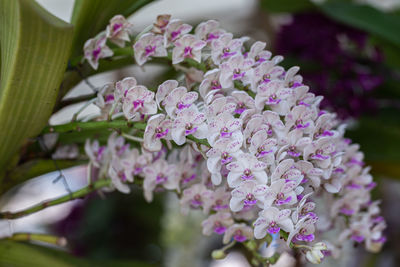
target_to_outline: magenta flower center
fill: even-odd
[[[117,23],[113,25],[113,32],[116,33],[122,28],[123,24],[121,23]]]
[[[251,170],[247,168],[247,169],[244,170],[242,177],[242,179],[247,180],[253,179],[254,178],[254,174],[253,176]]]
[[[149,45],[145,47],[145,56],[148,57],[154,55],[156,50],[156,46],[155,45],[153,46]]]
[[[192,47],[188,46],[187,45],[184,49],[184,56],[185,58],[192,57]]]
[[[92,51],[92,55],[95,61],[96,60],[99,58],[101,51],[101,47],[98,47]]]

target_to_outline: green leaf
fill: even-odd
[[[390,42],[376,36],[372,36],[368,39],[371,43],[371,44],[378,47],[380,51],[382,51],[384,55],[384,59],[387,66],[393,68],[400,69],[400,47]]]
[[[400,126],[398,122],[386,120],[383,116],[373,118],[361,118],[358,127],[355,129],[350,129],[346,131],[346,136],[351,138],[355,142],[361,144],[361,149],[364,153],[367,160],[373,162],[373,161],[380,162],[396,162],[400,163]]]
[[[279,13],[286,12],[293,13],[306,11],[315,8],[314,4],[311,1],[307,0],[280,0],[278,1],[274,0],[262,0],[261,3],[262,8],[266,9],[268,12],[275,13]]]
[[[400,166],[399,162],[375,161],[371,161],[366,163],[372,167],[371,171],[373,175],[378,175],[383,176],[389,178],[400,179]]]
[[[400,16],[384,13],[370,6],[355,4],[357,3],[338,1],[332,1],[319,5],[320,9],[328,16],[336,20],[380,37],[400,47]]]
[[[35,245],[31,245],[10,241],[0,241],[0,266],[26,267],[24,266],[37,267],[47,266],[56,267],[72,267],[76,266],[85,267],[95,266],[104,267],[110,266],[121,267],[127,266],[136,267],[149,267],[153,265],[136,261],[96,261],[78,258],[72,256],[64,252]]]
[[[59,88],[67,63],[72,41],[72,27],[68,24],[50,14],[34,1],[28,0],[0,0],[1,79],[0,84],[0,124],[2,129],[0,133],[0,173],[4,170],[7,164],[25,140],[38,134],[46,124],[54,106]]]
[[[84,44],[88,39],[94,37],[99,32],[104,30],[112,17],[118,13],[127,17],[136,11],[140,8],[155,0],[80,0],[76,0],[73,11],[71,21],[75,28],[74,33],[73,50],[72,55],[73,57],[82,55],[82,52]]]

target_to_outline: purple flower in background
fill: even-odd
[[[320,106],[329,109],[335,109],[341,118],[356,117],[365,112],[373,111],[377,105],[376,101],[371,97],[373,90],[382,84],[384,79],[377,69],[378,63],[382,61],[382,55],[376,48],[367,44],[368,35],[361,31],[338,23],[318,13],[295,14],[291,23],[283,26],[277,36],[276,49],[278,53],[293,56],[305,63],[303,69],[304,84],[310,85],[312,93],[325,96]],[[311,68],[307,67],[307,63],[315,63]]]

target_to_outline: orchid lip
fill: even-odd
[[[302,184],[308,182],[308,179],[307,178],[303,178],[301,182]]]
[[[244,174],[241,176],[243,180],[250,180],[254,178],[254,175],[250,174],[251,175],[246,175]]]
[[[303,218],[307,216],[312,219],[316,219],[318,218],[316,214],[315,213],[310,211],[311,212],[307,212],[305,215],[304,213],[299,216],[301,218]]]
[[[307,107],[311,107],[311,105],[304,102],[305,101],[301,101],[297,104],[299,105],[303,105]]]
[[[264,150],[260,152],[259,153],[257,157],[262,157],[273,152],[272,148],[271,150],[267,151]]]
[[[332,136],[335,134],[331,131],[325,130],[324,131],[324,132],[320,135],[325,137],[326,136]]]
[[[355,211],[352,209],[345,208],[341,208],[340,211],[341,213],[349,216],[353,214],[354,214]]]
[[[113,25],[113,32],[116,33],[117,33],[117,31],[121,29],[123,25],[122,23],[117,23]]]
[[[242,72],[238,74],[234,73],[233,76],[233,80],[243,79],[242,78],[244,77],[245,73],[246,72]]]
[[[378,223],[384,221],[384,218],[381,216],[379,216],[375,218],[371,221],[374,223]]]
[[[287,152],[290,156],[294,157],[298,157],[302,154],[301,153],[290,150]]]
[[[222,158],[221,161],[222,164],[226,164],[231,162],[233,158],[234,157],[227,157],[226,159]]]
[[[232,56],[236,54],[236,52],[225,52],[221,55],[221,59],[224,59]]]
[[[181,32],[180,30],[176,31],[171,32],[171,40],[174,41],[175,41]]]
[[[105,100],[106,103],[108,103],[114,100],[114,95],[112,94],[108,94],[110,95],[106,95]]]
[[[344,169],[342,168],[337,168],[332,172],[339,173],[339,172],[342,173],[344,172]]]
[[[260,63],[267,61],[266,60],[266,59],[261,57],[255,62]]]
[[[275,204],[278,205],[282,205],[286,204],[290,202],[292,198],[290,195],[288,198],[281,200],[276,200]]]
[[[219,35],[211,33],[210,32],[207,36],[207,41],[212,41],[210,40],[216,39],[220,36]]]
[[[239,108],[234,111],[236,114],[241,114],[247,109],[245,108]]]
[[[252,206],[256,204],[257,203],[257,199],[253,199],[255,200],[244,200],[244,204],[248,206]]]
[[[230,138],[232,136],[232,132],[224,132],[222,131],[220,135],[221,135],[222,138]]]
[[[316,160],[325,160],[330,158],[330,156],[325,156],[321,154],[316,154],[314,155],[313,155],[309,158]]]
[[[184,57],[192,57],[192,48],[189,46],[188,46],[184,48]]]
[[[196,178],[196,174],[191,175],[190,177],[186,178],[181,182],[186,183],[187,183],[195,179]]]
[[[156,46],[153,46],[149,45],[145,47],[145,56],[148,57],[154,54],[156,50]]]
[[[99,58],[101,51],[101,47],[98,47],[92,51],[92,55],[94,59],[95,60],[99,59]]]
[[[159,139],[166,136],[168,134],[169,130],[170,129],[168,129],[164,130],[164,131],[160,133],[156,133],[155,137],[158,139]]]
[[[263,82],[265,84],[270,82],[272,80],[270,79],[266,78],[262,80],[262,84]]]
[[[185,135],[189,135],[195,133],[196,132],[198,128],[196,127],[193,128],[189,130],[185,130]]]
[[[191,104],[188,104],[178,103],[177,107],[180,111],[181,110],[185,108],[187,108],[191,106]]]
[[[136,175],[142,172],[143,168],[139,167],[138,167],[134,169],[133,174]]]
[[[346,188],[351,189],[361,189],[362,187],[363,186],[353,183],[351,183],[347,185]]]
[[[291,87],[291,88],[295,88],[301,86],[302,84],[298,82],[294,82],[292,86]]]
[[[227,228],[223,226],[219,226],[214,228],[214,232],[220,235],[224,233],[225,233],[226,229]]]
[[[167,181],[167,177],[157,175],[156,180],[156,184],[159,184],[163,183]]]
[[[267,229],[270,234],[275,234],[279,232],[280,231],[280,227],[278,226],[269,226],[268,229]]]
[[[193,199],[191,202],[191,206],[195,208],[201,207],[203,203],[201,200],[197,200]]]
[[[224,210],[230,207],[228,206],[230,205],[225,204],[227,205],[214,205],[212,209],[216,211]]]
[[[378,239],[372,240],[374,242],[381,243],[385,243],[387,239],[385,236],[382,236],[382,237]]]
[[[136,110],[144,106],[144,100],[139,99],[134,101],[133,100],[134,110]]]
[[[296,237],[296,239],[300,241],[311,242],[315,239],[315,236],[313,234],[305,235],[301,234],[297,234]]]
[[[270,105],[275,105],[280,103],[281,101],[281,99],[275,99],[271,97],[265,102],[265,104]]]
[[[124,152],[125,152],[128,147],[129,149],[129,144],[126,144],[122,146],[117,152],[118,157],[119,156],[122,156]]]
[[[235,235],[234,238],[237,242],[243,242],[247,240],[247,237],[243,235]]]
[[[220,85],[216,85],[218,86],[213,86],[212,85],[211,90],[215,90],[222,89],[222,86]]]
[[[363,242],[365,238],[363,236],[359,235],[352,235],[351,238],[352,240],[358,243],[359,243]]]
[[[358,160],[354,158],[352,158],[349,162],[349,163],[358,165],[362,167],[364,164],[363,162]]]
[[[375,188],[377,185],[375,182],[372,182],[368,184],[367,183],[366,188],[370,190],[371,189]]]
[[[296,127],[298,129],[303,129],[307,128],[310,124],[309,122],[305,124],[297,124]]]
[[[99,161],[100,161],[104,152],[106,147],[105,146],[101,146],[101,148],[100,146],[97,152],[97,155],[96,160]]]

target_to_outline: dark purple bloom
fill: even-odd
[[[384,79],[378,68],[383,56],[375,47],[367,47],[367,41],[368,35],[364,32],[336,22],[318,13],[305,13],[294,15],[292,23],[283,26],[278,34],[276,46],[277,53],[297,58],[303,62],[314,64],[311,68],[303,67],[302,72],[305,84],[310,86],[312,93],[325,96],[321,104],[322,108],[335,110],[341,118],[356,117],[365,112],[376,109],[377,105],[371,94],[378,87],[382,84]],[[372,56],[367,50],[373,51]],[[296,84],[293,88],[300,86]],[[311,64],[303,64],[306,66]]]

